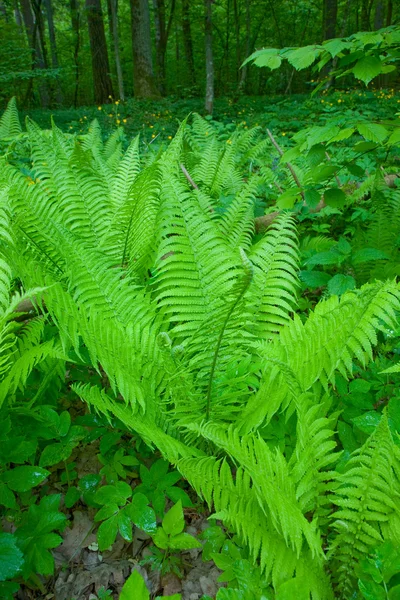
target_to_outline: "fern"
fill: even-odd
[[[5,139],[9,140],[17,137],[22,131],[17,108],[16,100],[15,96],[9,101],[6,109],[0,119],[0,139]]]

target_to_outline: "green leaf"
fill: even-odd
[[[319,166],[318,167],[312,170],[312,174],[313,178],[316,183],[324,181],[328,179],[331,179],[332,177],[336,172],[338,167],[334,165],[325,165],[327,164]]]
[[[352,69],[354,76],[362,81],[367,85],[370,81],[381,73],[382,69],[382,64],[379,58],[372,56],[366,56],[357,61],[356,65]]]
[[[94,499],[98,504],[105,505],[110,503],[114,503],[120,505],[124,505],[126,501],[132,494],[132,490],[130,486],[124,482],[118,482],[114,485],[108,485],[100,487],[95,494]]]
[[[185,533],[181,533],[171,537],[169,541],[169,548],[176,550],[183,550],[187,549],[200,548],[202,545],[198,540],[189,534]]]
[[[352,421],[360,430],[368,434],[372,434],[375,430],[379,423],[381,419],[381,414],[377,412],[373,411],[369,411],[358,417],[353,418]]]
[[[306,271],[304,270],[299,272],[299,276],[301,280],[307,287],[314,288],[322,287],[326,285],[331,278],[331,274],[320,271]]]
[[[330,295],[336,295],[340,296],[349,290],[355,289],[356,285],[355,279],[351,276],[340,274],[333,276],[328,283],[327,288]]]
[[[385,253],[379,250],[372,248],[364,248],[353,253],[352,258],[352,264],[359,264],[374,260],[388,260],[389,256]]]
[[[127,513],[126,510],[121,510],[117,518],[119,532],[122,538],[129,542],[133,541],[132,540],[132,522]]]
[[[16,501],[14,493],[12,492],[6,484],[0,482],[0,506],[4,506],[4,507],[12,509],[17,509],[18,505]]]
[[[169,548],[169,542],[170,540],[168,536],[162,527],[160,527],[152,537],[153,541],[156,545],[158,547],[165,550]]]
[[[211,526],[201,533],[199,537],[203,540],[205,540],[205,544],[203,546],[202,557],[204,561],[212,560],[212,554],[219,552],[226,538],[226,536],[221,527],[217,526]]]
[[[321,195],[320,194],[317,190],[313,189],[308,189],[310,190],[305,190],[305,201],[307,205],[311,208],[315,208],[319,203],[321,199]]]
[[[261,54],[254,60],[254,64],[259,67],[267,67],[273,70],[279,68],[281,64],[282,60],[278,54],[278,50],[274,49],[271,53],[267,50],[262,54]]]
[[[287,50],[282,54],[288,61],[296,70],[301,70],[306,68],[310,66],[315,60],[322,50],[314,45],[302,47],[292,50]]]
[[[117,520],[118,514],[112,517],[101,523],[97,532],[97,535],[99,550],[103,551],[109,548],[115,541],[116,536],[118,532],[118,524]]]
[[[326,204],[333,207],[338,208],[343,208],[347,202],[347,198],[345,194],[342,189],[336,187],[328,189],[324,192],[324,199]]]
[[[297,188],[291,188],[287,190],[277,198],[276,204],[279,209],[291,209],[294,205],[297,200],[301,197],[300,190]]]
[[[354,392],[358,393],[365,394],[369,392],[371,388],[371,383],[363,379],[355,379],[350,382],[349,387],[350,392]]]
[[[294,600],[295,597],[298,600],[309,600],[309,587],[306,582],[304,578],[300,577],[296,577],[291,579],[280,585],[277,591],[276,596],[276,600]]]
[[[339,38],[335,38],[325,42],[323,42],[323,49],[330,53],[332,58],[333,58],[339,54],[343,50],[348,48],[352,45],[350,43],[343,40]]]
[[[357,125],[357,128],[360,134],[368,141],[380,143],[388,136],[388,132],[386,128],[381,125],[374,123],[362,123]]]
[[[80,499],[81,493],[76,486],[71,486],[68,490],[65,496],[64,502],[66,507],[70,508]]]
[[[119,511],[120,510],[118,505],[114,503],[109,503],[102,507],[96,514],[93,521],[98,522],[107,519],[114,515],[116,515]]]
[[[17,593],[20,588],[20,584],[13,582],[0,582],[0,598],[2,598],[2,600],[12,600],[16,597],[14,595]]]
[[[130,504],[125,509],[129,515],[130,518],[137,527],[150,534],[155,532],[157,528],[156,521],[156,516],[154,510],[148,506],[148,499],[142,493],[135,493]]]
[[[138,571],[134,570],[124,584],[119,597],[119,600],[150,600],[150,595],[148,591],[144,580]]]
[[[71,422],[71,417],[68,411],[63,411],[59,416],[58,434],[62,437],[66,436],[70,428]]]
[[[400,584],[398,585],[396,585],[389,590],[388,595],[388,599],[391,600],[400,600]]]
[[[386,594],[384,588],[375,582],[371,580],[362,580],[358,579],[358,586],[363,598],[366,600],[386,600]]]
[[[48,476],[51,473],[45,469],[35,466],[20,466],[5,472],[1,476],[2,481],[6,483],[11,490],[18,492],[25,492],[42,483]]]
[[[182,532],[184,528],[184,518],[183,514],[182,505],[179,500],[168,512],[164,517],[162,522],[162,526],[165,532],[169,535],[176,535]]]
[[[68,459],[72,451],[72,447],[68,445],[61,443],[54,443],[46,446],[43,451],[40,458],[39,463],[42,466],[52,466],[64,461]]]
[[[0,533],[0,581],[12,578],[20,571],[24,561],[23,554],[16,544],[16,539],[12,534],[6,533]]]
[[[400,127],[397,127],[397,129],[393,131],[393,132],[390,136],[387,142],[388,145],[395,145],[400,143]]]

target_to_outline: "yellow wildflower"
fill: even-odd
[[[116,122],[118,125],[122,122],[121,121],[120,119],[117,119]]]
[[[126,123],[127,121],[127,120],[125,117],[123,120],[123,123]]]
[[[98,110],[101,111],[102,110],[102,106],[98,106]]]

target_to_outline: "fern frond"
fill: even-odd
[[[12,97],[8,103],[6,109],[2,115],[0,119],[0,139],[12,139],[18,136],[22,131],[17,108],[16,99],[15,97]]]
[[[393,470],[393,449],[394,445],[390,432],[386,412],[384,412],[381,421],[376,430],[361,448],[354,452],[348,462],[344,474],[338,476],[339,486],[331,500],[339,507],[333,514],[333,527],[337,532],[330,549],[330,555],[335,566],[338,592],[342,598],[351,598],[355,586],[355,568],[360,558],[368,555],[370,549],[383,541],[379,525],[386,522],[393,513],[399,514],[399,504],[394,499],[395,474]],[[397,479],[397,495],[399,488]]]

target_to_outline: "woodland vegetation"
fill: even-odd
[[[400,95],[400,6],[391,0],[301,2],[254,0],[107,0],[4,0],[0,2],[0,101],[4,106],[0,119],[0,599],[82,600],[400,600]]]

